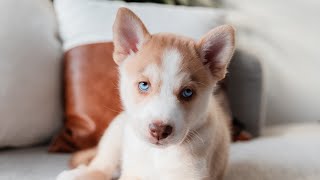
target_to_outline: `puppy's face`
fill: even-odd
[[[137,136],[149,143],[162,147],[182,142],[190,130],[197,128],[204,122],[209,99],[212,94],[215,83],[225,76],[227,66],[234,50],[233,29],[229,26],[223,26],[211,31],[198,42],[191,39],[170,34],[162,34],[150,35],[139,18],[128,9],[122,8],[118,12],[116,20],[113,28],[114,32],[114,43],[115,47],[114,58],[119,67],[120,75],[120,92],[124,108],[130,117],[130,124]]]
[[[181,142],[189,130],[196,126],[199,116],[204,115],[209,98],[213,91],[213,81],[209,71],[205,69],[200,60],[199,55],[195,48],[195,44],[192,40],[179,39],[174,36],[157,34],[153,36],[141,46],[140,50],[134,55],[129,56],[120,66],[121,88],[122,101],[125,109],[130,115],[130,117],[134,117],[132,123],[136,132],[143,138],[154,144],[163,145]],[[168,133],[167,137],[161,137],[161,133],[158,138],[153,137],[150,128],[154,125],[164,126],[163,133]],[[165,130],[165,126],[169,126],[169,130]]]

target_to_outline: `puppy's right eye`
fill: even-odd
[[[139,82],[138,88],[139,86],[140,91],[145,92],[147,92],[149,89],[149,83],[144,81],[143,82]]]
[[[181,92],[181,96],[183,96],[185,98],[191,98],[193,94],[193,91],[191,89],[187,88],[185,89]]]
[[[184,101],[190,101],[194,95],[195,94],[194,90],[193,90],[190,88],[186,88],[182,89],[182,90],[179,95],[179,98]]]

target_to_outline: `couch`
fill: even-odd
[[[259,44],[257,34],[249,30],[255,30],[261,34],[266,30],[259,26],[248,26],[259,20],[251,16],[253,12],[248,10],[253,6],[260,8],[272,4],[272,0],[252,3],[237,3],[236,1],[228,0],[226,6],[229,16],[229,22],[238,27],[239,47],[231,64],[227,81],[229,89],[228,93],[234,113],[243,120],[248,130],[256,136],[253,140],[246,142],[236,142],[231,145],[230,160],[225,179],[230,180],[315,180],[320,179],[320,116],[318,110],[313,108],[319,104],[318,97],[310,98],[319,88],[319,81],[312,81],[315,75],[320,75],[313,66],[308,74],[306,82],[301,80],[303,73],[297,81],[297,86],[307,85],[313,90],[307,91],[294,89],[294,83],[284,83],[290,80],[291,72],[300,67],[297,62],[285,70],[283,75],[279,70],[279,66],[274,68],[277,55],[266,56],[271,47],[264,44]],[[0,180],[35,180],[54,179],[59,172],[68,168],[68,160],[71,154],[60,154],[48,153],[48,142],[61,126],[63,121],[62,70],[63,45],[58,34],[62,23],[58,24],[51,0],[5,0],[0,2],[0,66]],[[302,49],[309,67],[320,64],[317,60],[320,55],[311,50]],[[285,51],[286,41],[288,36],[278,43]],[[268,36],[279,36],[276,30],[270,29]],[[263,18],[269,20],[277,17],[264,14]],[[317,1],[309,1],[311,7]],[[238,16],[239,9],[245,12]],[[249,47],[245,42],[254,42]],[[282,54],[280,58],[291,58]],[[300,120],[292,116],[297,113]],[[285,2],[281,2],[279,6],[272,7],[281,7]],[[313,36],[308,34],[308,40]],[[259,48],[266,50],[261,52]],[[247,16],[251,17],[249,22]],[[303,94],[297,96],[298,92]]]

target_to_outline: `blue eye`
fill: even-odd
[[[138,84],[140,90],[144,92],[148,91],[149,87],[149,84],[146,82],[139,82],[139,86]]]
[[[187,88],[183,90],[182,91],[181,93],[182,97],[187,98],[188,98],[192,97],[193,93],[193,91],[191,89]]]

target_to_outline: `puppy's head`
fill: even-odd
[[[147,142],[161,147],[182,142],[189,131],[203,124],[207,110],[209,100],[212,95],[214,86],[217,82],[225,77],[227,67],[234,50],[234,29],[230,26],[221,26],[214,29],[205,35],[201,40],[197,42],[191,39],[171,34],[163,34],[163,33],[151,35],[142,22],[133,12],[125,8],[120,8],[117,15],[113,28],[114,38],[114,60],[119,65],[120,77],[120,92],[124,108],[130,117],[129,123],[135,133],[141,138]]]

